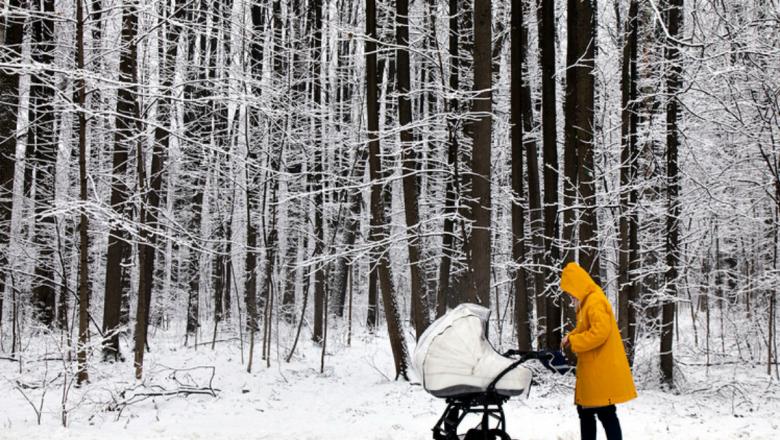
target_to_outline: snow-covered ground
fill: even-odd
[[[331,343],[324,374],[320,374],[320,350],[305,340],[290,364],[277,360],[277,347],[273,347],[271,368],[256,357],[254,371],[248,375],[238,340],[218,343],[213,352],[208,345],[185,349],[180,339],[167,339],[163,332],[153,339],[155,348],[147,356],[145,392],[186,386],[207,387],[212,371],[214,366],[213,386],[217,396],[202,395],[155,397],[128,405],[120,412],[107,410],[110,402],[131,398],[132,392],[120,393],[136,386],[130,361],[91,367],[91,384],[67,392],[68,428],[62,428],[63,363],[57,360],[24,362],[21,374],[18,363],[0,359],[0,439],[351,439],[426,439],[445,406],[443,401],[430,396],[418,385],[392,380],[393,365],[386,336],[356,335],[348,348],[342,338]],[[780,438],[780,386],[765,374],[765,367],[748,368],[731,366],[718,370],[680,365],[678,393],[662,392],[657,386],[651,352],[639,357],[636,371],[640,397],[618,408],[625,439],[773,439]],[[516,439],[579,439],[578,420],[572,400],[573,378],[554,377],[541,371],[528,400],[511,399],[506,407],[509,433]],[[21,389],[34,404],[39,405],[44,375],[48,384],[40,427],[33,408],[17,388]],[[53,344],[48,344],[51,358],[57,355]],[[287,351],[278,349],[282,359]]]

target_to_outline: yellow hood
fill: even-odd
[[[591,293],[599,289],[588,273],[580,266],[575,262],[571,262],[563,269],[560,284],[561,289],[575,297],[581,302]]]

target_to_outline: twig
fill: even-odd
[[[238,341],[240,339],[237,337],[230,337],[232,338],[221,339],[217,339],[212,341],[202,342],[196,344],[194,344],[199,346],[202,345],[210,345],[213,343],[230,342],[234,341]]]

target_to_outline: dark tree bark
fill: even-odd
[[[460,101],[455,97],[455,93],[459,88],[459,16],[458,0],[449,0],[449,31],[448,48],[450,60],[449,65],[449,91],[453,96],[446,102],[448,115],[447,119],[448,143],[447,164],[452,173],[447,175],[446,181],[443,233],[442,242],[442,257],[439,270],[436,314],[437,318],[443,316],[448,308],[456,305],[450,283],[452,259],[455,252],[454,245],[454,233],[455,217],[457,212],[456,201],[459,179],[458,164],[459,150],[459,124],[457,116]]]
[[[45,0],[40,4],[39,15],[32,20],[32,61],[44,67],[31,75],[29,122],[26,157],[31,158],[32,167],[26,169],[26,188],[31,188],[33,168],[35,176],[35,220],[33,240],[38,253],[34,271],[32,301],[36,318],[44,325],[50,326],[54,323],[55,311],[54,249],[52,243],[55,236],[55,217],[47,214],[54,202],[54,188],[57,151],[55,127],[53,73],[49,67],[54,63],[54,0]]]
[[[620,251],[619,260],[619,326],[629,360],[633,364],[634,345],[636,330],[635,325],[636,317],[635,302],[637,298],[638,283],[636,279],[639,260],[638,243],[638,216],[636,211],[637,193],[637,162],[636,143],[638,116],[637,111],[637,68],[638,0],[631,0],[625,27],[625,38],[623,50],[622,74],[622,142],[620,179],[621,183]]]
[[[579,208],[577,204],[579,170],[582,158],[578,157],[578,133],[573,132],[589,129],[575,125],[575,108],[583,103],[577,99],[586,91],[578,89],[583,85],[582,80],[583,69],[579,57],[583,56],[589,42],[583,44],[580,40],[588,36],[577,34],[584,30],[581,25],[582,18],[580,13],[582,1],[591,0],[567,0],[568,28],[572,30],[567,32],[566,84],[564,108],[565,115],[564,130],[564,160],[562,231],[563,257],[562,266],[574,261],[577,254],[577,212]],[[566,312],[570,314],[568,306]]]
[[[579,205],[583,206],[582,219],[578,227],[579,241],[578,252],[580,265],[588,271],[598,284],[600,276],[597,218],[593,151],[594,101],[595,96],[594,77],[596,36],[593,0],[568,0],[568,37],[566,99],[566,122],[565,127],[567,157],[565,159],[567,182],[575,175],[570,173],[576,170],[576,193],[579,197]],[[568,213],[572,213],[575,199],[570,198],[564,204]],[[567,250],[566,264],[572,258],[571,245]],[[573,244],[573,231],[568,236],[564,233],[564,239],[570,239]],[[568,161],[572,155],[575,159],[571,165]],[[573,227],[567,222],[565,228]]]
[[[170,9],[164,5],[163,17],[166,18],[164,38],[160,39],[158,47],[162,95],[158,101],[157,112],[158,123],[154,130],[155,140],[152,153],[149,190],[147,197],[148,206],[147,211],[147,224],[152,231],[156,231],[160,229],[158,212],[161,204],[161,194],[164,178],[165,164],[170,146],[170,130],[172,119],[175,115],[175,109],[173,101],[173,91],[174,71],[178,50],[178,39],[180,32],[178,24],[184,17],[184,10],[180,0],[175,0]],[[143,293],[145,297],[146,311],[145,322],[148,330],[152,301],[152,293],[156,256],[157,233],[152,232],[149,236],[149,244],[146,248],[145,263],[141,270],[145,271],[145,289]]]
[[[285,275],[285,286],[282,295],[280,312],[285,321],[291,324],[295,322],[296,292],[297,280],[300,269],[298,263],[298,255],[299,249],[304,249],[304,255],[308,254],[307,239],[307,219],[305,206],[309,203],[303,199],[291,200],[285,204],[287,212],[287,249],[284,257]],[[303,174],[303,165],[301,158],[288,149],[291,154],[282,162],[287,164],[286,170],[289,177],[287,183],[287,194],[306,191],[306,180]],[[288,28],[301,32],[300,19],[304,6],[300,0],[294,0],[288,5],[287,24]],[[305,41],[302,37],[289,42],[292,46],[292,54],[288,69],[292,78],[295,74],[295,66],[299,65]],[[293,115],[288,128],[294,131],[306,124],[305,115]],[[291,92],[299,97],[306,84],[302,81],[291,83]]]
[[[375,262],[376,262],[376,252],[370,252],[370,256],[368,284],[368,299],[367,312],[366,325],[370,333],[373,333],[377,325],[378,301],[378,277]]]
[[[546,269],[545,284],[556,285],[556,272],[550,268],[558,264],[559,252],[557,243],[559,226],[558,217],[558,187],[559,171],[557,145],[557,133],[555,59],[555,15],[554,0],[541,0],[541,6],[538,10],[538,30],[542,76],[542,119],[543,137],[544,219],[545,261]],[[549,348],[557,348],[560,343],[560,317],[561,309],[553,294],[545,294],[544,338],[540,335],[539,346],[545,346]]]
[[[666,42],[665,56],[669,66],[666,79],[668,101],[666,107],[667,185],[666,250],[666,260],[667,270],[665,276],[667,297],[662,304],[661,341],[660,347],[663,382],[670,386],[673,386],[673,349],[674,319],[678,292],[679,238],[679,217],[680,213],[678,164],[679,134],[679,105],[678,96],[682,83],[682,70],[678,38],[682,35],[683,19],[683,0],[668,0],[667,25],[669,36]],[[720,257],[716,254],[716,261]]]
[[[593,148],[594,79],[593,74],[595,59],[595,18],[592,0],[568,0],[568,29],[565,112],[564,189],[563,240],[565,248],[562,265],[575,260],[576,254],[580,263],[598,284],[600,270],[597,232],[598,227],[597,223]],[[573,306],[567,306],[565,310],[565,318],[564,327],[573,328],[576,323],[576,314]],[[581,215],[577,217],[577,211],[581,211]]]
[[[313,145],[314,152],[312,172],[314,215],[315,255],[321,256],[324,250],[323,194],[323,187],[322,164],[323,160],[322,147],[322,124],[317,116],[313,121],[314,130]],[[320,75],[322,46],[322,0],[312,0],[309,11],[309,17],[312,35],[311,42],[312,59],[311,70],[312,91],[315,108],[319,108],[322,100],[321,73]],[[324,264],[319,263],[315,266],[314,297],[314,322],[312,339],[317,343],[321,343],[323,336],[323,321],[326,277]]]
[[[472,298],[487,308],[490,304],[491,272],[491,196],[492,92],[492,10],[491,0],[474,0],[474,45],[473,49],[474,69],[474,92],[476,96],[471,106],[476,119],[473,123],[472,176],[472,217],[474,221],[472,229],[471,252],[474,275]]]
[[[284,256],[284,263],[285,277],[284,290],[282,294],[280,313],[287,323],[294,324],[295,316],[296,292],[298,268],[297,258],[299,249],[303,248],[306,253],[305,240],[301,237],[305,234],[300,230],[306,226],[302,219],[302,211],[303,207],[296,201],[289,201],[286,205],[288,222],[287,227],[288,232],[286,252]],[[301,175],[300,167],[288,167],[287,171],[291,178],[288,182],[288,194],[293,181],[301,180],[300,173]],[[299,187],[303,190],[303,186]]]
[[[270,167],[273,174],[270,178],[271,193],[268,218],[270,223],[268,232],[265,236],[264,244],[265,252],[265,258],[263,282],[263,289],[261,295],[261,305],[266,306],[272,296],[273,286],[273,274],[276,261],[276,256],[278,244],[278,178],[278,169],[280,161],[281,147],[278,155],[272,155],[270,159]],[[271,319],[268,315],[264,320],[264,326],[268,325],[267,319]]]
[[[273,274],[275,267],[278,244],[278,195],[281,161],[284,149],[284,134],[277,127],[285,127],[284,120],[271,121],[269,128],[270,136],[274,143],[273,153],[269,155],[269,173],[267,177],[267,183],[270,194],[270,200],[268,204],[268,212],[264,226],[268,226],[268,230],[264,232],[265,262],[264,266],[263,287],[260,298],[261,307],[265,307],[269,312],[264,314],[264,328],[268,329],[270,316],[270,299],[272,295],[273,285]],[[271,53],[273,68],[273,76],[276,81],[275,84],[281,84],[284,71],[282,40],[282,28],[281,5],[279,1],[275,0],[272,5],[272,39],[273,47]],[[266,346],[264,338],[264,348]]]
[[[191,19],[194,29],[191,41],[189,59],[194,61],[195,57],[194,50],[202,54],[199,64],[193,67],[197,74],[185,88],[184,93],[188,102],[185,108],[184,128],[187,138],[192,140],[185,150],[185,164],[192,172],[191,193],[182,197],[181,202],[189,204],[190,212],[186,227],[189,235],[189,254],[184,265],[184,278],[186,282],[187,296],[185,342],[186,346],[191,336],[197,337],[197,331],[200,325],[199,319],[201,264],[201,241],[203,206],[205,187],[209,182],[208,172],[211,168],[212,156],[204,151],[204,145],[210,143],[210,135],[203,130],[207,119],[210,123],[211,99],[209,85],[211,67],[209,63],[213,58],[213,47],[209,48],[208,31],[208,15],[211,10],[205,0],[201,0],[199,9],[193,9]]]
[[[143,374],[144,350],[147,343],[148,318],[150,305],[146,293],[152,280],[146,277],[148,271],[144,270],[148,256],[154,251],[149,242],[149,235],[147,227],[147,213],[146,179],[144,151],[142,142],[136,142],[136,159],[138,186],[138,191],[141,196],[138,218],[139,228],[139,239],[137,245],[137,250],[139,262],[138,283],[135,335],[134,360],[136,379],[141,379]]]
[[[518,24],[519,30],[519,55],[522,78],[520,95],[521,115],[524,133],[523,142],[527,163],[526,167],[528,188],[527,193],[530,221],[530,232],[532,237],[534,270],[533,275],[534,284],[533,295],[537,316],[544,318],[546,311],[546,302],[544,297],[545,287],[545,273],[542,269],[545,259],[544,223],[542,203],[542,190],[540,185],[537,142],[531,133],[534,131],[533,110],[530,82],[528,75],[528,30],[525,20],[525,15],[522,15]],[[525,14],[528,7],[528,0],[522,0],[523,14]],[[513,48],[516,39],[512,36]],[[533,294],[529,290],[528,295]]]
[[[0,69],[0,324],[2,323],[3,307],[3,296],[5,291],[6,279],[10,271],[8,256],[10,238],[16,146],[19,92],[19,72],[12,67]],[[21,63],[21,53],[25,18],[21,11],[27,6],[24,0],[9,0],[5,26],[5,38],[3,45],[4,58],[10,63]]]
[[[474,182],[472,157],[474,153],[474,113],[473,102],[474,76],[475,72],[473,55],[474,49],[474,0],[458,0],[457,14],[459,34],[457,53],[457,63],[459,84],[457,90],[464,91],[463,96],[459,103],[458,114],[462,128],[462,148],[458,149],[461,154],[458,160],[463,166],[464,172],[460,173],[461,179],[456,185],[456,194],[462,198],[458,211],[458,218],[461,235],[458,257],[456,261],[459,265],[451,280],[453,293],[453,305],[468,302],[474,303],[479,301],[474,297],[476,290],[474,282],[474,269],[472,249],[474,219],[473,180]]]
[[[214,303],[214,327],[213,334],[216,338],[219,322],[223,319],[224,313],[223,301],[227,290],[229,294],[228,274],[231,256],[230,252],[232,209],[235,191],[227,191],[223,192],[223,188],[231,188],[228,182],[222,183],[219,171],[215,179],[216,199],[216,212],[213,219],[217,224],[212,234],[215,243],[211,269],[212,291]],[[210,41],[211,53],[209,68],[210,83],[213,90],[219,90],[223,88],[221,73],[224,69],[219,60],[220,50],[226,58],[230,53],[232,0],[215,1],[212,19],[212,28]],[[230,162],[231,148],[231,124],[227,102],[222,99],[214,99],[211,114],[211,133],[215,149],[216,165],[219,167]]]
[[[351,269],[351,262],[346,253],[354,247],[360,222],[361,204],[362,199],[361,192],[345,190],[343,198],[348,206],[348,212],[345,217],[346,224],[343,230],[343,243],[344,251],[337,259],[334,269],[334,296],[331,309],[341,318],[343,318],[347,298],[348,282],[348,275]],[[354,123],[351,112],[351,103],[354,93],[355,71],[353,61],[355,53],[355,45],[353,40],[350,38],[339,41],[337,58],[338,82],[338,120],[342,127],[349,127]],[[349,139],[345,138],[346,142],[339,153],[344,162],[341,166],[343,178],[360,179],[364,176],[367,159],[367,149],[362,149],[355,151],[352,168],[348,168],[349,156],[349,151],[356,149],[349,144]],[[341,13],[346,15],[345,24],[350,27],[354,26],[359,5],[343,1]]]
[[[246,212],[246,225],[247,247],[245,262],[245,300],[247,311],[247,325],[251,333],[256,332],[258,318],[257,305],[257,227],[252,214],[258,211],[259,193],[260,183],[258,182],[260,161],[258,147],[247,142],[248,153],[246,171],[246,179],[247,183],[246,192],[247,203]],[[263,36],[265,25],[265,20],[263,8],[260,2],[254,2],[251,7],[251,14],[254,37],[251,46],[251,56],[252,76],[254,81],[253,92],[258,94],[262,91],[257,86],[261,80],[264,54]]]
[[[82,208],[80,213],[79,232],[79,278],[78,282],[79,302],[79,344],[77,358],[78,363],[77,384],[81,384],[89,380],[87,368],[87,347],[89,336],[89,307],[90,301],[88,255],[89,251],[88,218],[85,208]],[[79,156],[78,160],[79,172],[79,197],[83,205],[86,205],[87,199],[86,143],[87,145],[85,108],[86,102],[86,83],[82,76],[77,82],[79,110],[78,115],[78,144]],[[77,30],[76,37],[76,63],[79,70],[84,69],[84,21],[83,0],[76,0],[76,26]]]
[[[59,294],[57,299],[56,322],[57,328],[68,333],[69,325],[68,299],[72,293],[72,289],[70,288],[68,275],[71,269],[67,263],[64,249],[66,244],[62,237],[75,237],[76,231],[74,231],[75,226],[75,222],[66,221],[63,233],[58,226],[57,235],[57,243],[59,264],[60,268],[59,273],[60,282],[58,288]],[[74,91],[74,101],[78,102],[78,91]],[[78,268],[76,270],[78,274]]]
[[[197,334],[197,330],[200,326],[199,318],[200,288],[200,280],[201,252],[200,247],[201,225],[203,211],[204,187],[208,179],[199,176],[195,183],[195,194],[192,196],[190,204],[192,210],[192,214],[188,227],[189,232],[192,238],[190,245],[188,261],[187,262],[188,292],[187,313],[185,345],[190,337]]]
[[[227,251],[228,240],[224,240],[217,244],[215,251],[215,255],[212,261],[212,266],[213,272],[212,279],[213,283],[214,319],[214,333],[216,336],[217,324],[222,321],[224,314],[224,307],[223,303],[226,279]],[[219,230],[218,234],[224,237],[228,237],[228,226],[227,221],[223,221],[217,226]]]
[[[397,65],[398,111],[399,123],[401,127],[400,137],[402,153],[403,190],[404,196],[405,216],[408,239],[408,249],[411,277],[411,315],[418,339],[430,323],[427,305],[424,276],[420,261],[419,213],[417,201],[418,197],[417,179],[414,173],[417,167],[417,160],[414,148],[415,138],[412,127],[412,103],[409,95],[411,86],[410,79],[408,12],[408,0],[396,0],[396,43],[398,47],[396,51]]]
[[[138,16],[134,3],[128,3],[123,6],[119,79],[123,83],[118,90],[116,108],[116,129],[114,139],[112,174],[111,207],[115,215],[121,219],[129,217],[127,202],[129,190],[125,182],[130,148],[138,131],[137,120],[139,113],[136,82],[137,68],[137,50],[136,39]],[[104,360],[112,357],[116,360],[122,358],[119,346],[119,332],[122,319],[123,299],[127,295],[125,278],[129,276],[128,271],[122,261],[130,258],[131,250],[127,234],[121,221],[113,222],[108,241],[104,303],[103,331],[106,336],[103,347]]]
[[[526,272],[523,266],[525,259],[525,211],[522,204],[524,194],[523,177],[523,163],[524,135],[522,94],[529,91],[523,87],[523,66],[525,62],[525,42],[522,37],[523,27],[523,12],[524,6],[522,1],[517,1],[512,5],[511,20],[511,135],[512,187],[515,199],[512,205],[512,258],[517,267],[514,274],[515,306],[517,328],[518,348],[522,350],[531,350],[530,308],[529,293],[526,281]]]
[[[375,0],[366,0],[366,33],[368,37],[366,41],[366,75],[367,93],[366,102],[368,122],[369,160],[369,177],[371,181],[371,228],[369,239],[378,249],[377,269],[391,346],[396,368],[396,379],[400,376],[407,380],[407,351],[405,341],[401,332],[401,323],[394,291],[390,266],[386,251],[386,246],[383,242],[387,227],[381,191],[381,175],[380,144],[378,134],[378,119],[376,49],[377,34],[376,23],[376,5]]]
[[[185,122],[187,133],[195,142],[186,154],[190,169],[196,174],[190,203],[191,211],[188,228],[191,239],[187,267],[187,275],[189,283],[185,345],[193,334],[197,341],[197,330],[200,326],[200,284],[202,259],[205,242],[201,236],[204,212],[208,207],[204,205],[206,186],[216,186],[220,185],[218,172],[214,174],[213,180],[203,176],[203,169],[210,170],[209,166],[219,167],[221,155],[218,146],[225,143],[226,119],[226,109],[220,99],[219,78],[219,35],[222,22],[227,20],[226,14],[229,9],[229,0],[209,3],[202,0],[196,20],[198,32],[199,50],[201,57],[200,64],[197,68],[197,79],[192,90],[189,117]]]

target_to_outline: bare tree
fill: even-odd
[[[25,185],[28,189],[32,186],[31,174],[34,168],[35,182],[35,219],[33,240],[38,253],[34,271],[32,300],[36,316],[43,325],[51,326],[54,322],[55,310],[54,247],[50,244],[55,234],[55,217],[47,212],[53,207],[54,195],[54,180],[57,155],[53,80],[52,71],[54,59],[54,0],[44,0],[40,5],[39,14],[31,21],[32,35],[32,60],[41,66],[31,75],[29,125],[25,158],[32,158],[26,170]]]
[[[121,82],[117,95],[116,108],[116,126],[112,160],[111,197],[110,202],[114,216],[118,217],[113,223],[109,234],[108,243],[104,297],[103,331],[107,336],[104,342],[103,351],[104,360],[112,356],[115,360],[121,358],[119,341],[123,296],[128,295],[129,286],[126,280],[129,276],[127,266],[131,256],[131,250],[128,233],[123,220],[129,219],[131,208],[127,202],[130,191],[126,183],[129,154],[139,130],[137,126],[140,111],[137,99],[137,43],[136,39],[138,22],[136,3],[128,2],[123,5],[119,78]]]
[[[683,17],[683,0],[668,0],[667,23],[669,36],[666,42],[665,56],[669,64],[666,81],[668,99],[666,106],[667,187],[666,248],[666,263],[668,268],[665,275],[666,290],[662,308],[661,337],[661,368],[664,383],[673,386],[673,340],[676,309],[676,301],[678,293],[678,269],[680,261],[679,219],[680,213],[678,157],[679,143],[679,105],[678,96],[682,83],[682,70],[680,58],[679,38],[682,33]]]
[[[523,38],[525,30],[523,21],[524,1],[513,3],[511,14],[511,117],[512,129],[511,136],[512,152],[511,156],[512,164],[512,187],[515,199],[512,206],[512,233],[513,237],[512,258],[517,267],[514,274],[515,303],[518,345],[520,350],[530,350],[532,342],[530,321],[531,315],[531,304],[524,265],[526,257],[525,244],[525,212],[522,201],[524,195],[523,176],[524,131],[523,120],[523,112],[528,110],[523,105],[523,93],[529,93],[528,89],[523,86],[524,77],[523,70],[526,59],[526,42]]]
[[[559,170],[557,146],[557,132],[555,68],[555,9],[553,0],[541,0],[541,7],[537,10],[538,18],[538,31],[540,50],[540,59],[542,75],[542,135],[543,149],[544,209],[545,263],[547,270],[545,281],[548,285],[555,285],[555,272],[551,269],[558,262],[559,252],[557,241],[558,235],[558,194]],[[537,316],[544,316],[544,338],[539,340],[539,345],[554,348],[560,344],[560,318],[561,308],[553,294],[545,293],[544,307],[537,307]],[[541,305],[541,301],[537,301],[537,306]]]
[[[89,251],[89,238],[88,234],[89,224],[86,207],[82,206],[80,214],[79,229],[79,279],[78,283],[79,297],[79,339],[77,385],[88,381],[87,360],[87,348],[89,332],[89,309],[90,301],[88,255]],[[86,100],[86,83],[83,76],[77,81],[79,110],[78,115],[79,177],[79,198],[84,206],[87,202],[87,168],[86,159],[87,125],[85,110]],[[76,0],[76,21],[77,33],[76,37],[77,63],[77,69],[84,71],[84,21],[83,0]]]
[[[391,270],[388,259],[384,233],[387,227],[380,185],[381,177],[380,144],[378,134],[378,119],[376,51],[377,32],[376,23],[376,5],[375,0],[366,0],[366,88],[367,123],[369,147],[369,176],[371,180],[371,228],[369,240],[377,249],[378,260],[376,262],[390,341],[396,368],[396,379],[400,376],[407,380],[407,351],[401,328],[401,323],[392,280]]]
[[[8,256],[11,233],[11,221],[16,148],[19,93],[19,72],[13,68],[2,68],[0,72],[0,177],[0,224],[0,267],[2,271],[0,275],[0,324],[2,324],[3,306],[3,301],[8,274]],[[21,55],[25,18],[22,9],[27,7],[23,0],[9,0],[5,26],[3,48],[0,54],[0,59],[12,65],[21,63]]]
[[[625,37],[623,43],[622,78],[621,84],[622,98],[622,122],[621,126],[622,142],[620,178],[621,186],[620,248],[619,263],[619,323],[629,360],[633,362],[633,350],[636,332],[636,311],[634,303],[637,299],[638,284],[636,279],[639,260],[638,237],[637,191],[636,187],[637,171],[637,126],[638,122],[637,93],[637,79],[638,0],[631,0],[625,27]]]
[[[398,116],[401,127],[400,138],[403,159],[402,163],[405,216],[408,238],[408,249],[411,277],[411,314],[418,339],[429,324],[429,313],[427,306],[423,269],[420,264],[419,231],[418,191],[415,173],[417,159],[415,153],[415,136],[411,126],[412,120],[412,105],[410,96],[409,33],[409,9],[408,0],[396,0],[396,42],[398,46],[396,53],[397,62]]]
[[[184,19],[184,7],[179,0],[175,0],[171,5],[163,5],[162,17],[165,21],[157,49],[160,62],[159,68],[161,83],[161,96],[157,103],[157,116],[158,122],[154,130],[154,146],[152,152],[149,188],[147,199],[148,206],[146,210],[147,217],[146,223],[153,233],[149,234],[149,244],[145,247],[147,254],[144,258],[145,265],[141,268],[145,273],[144,277],[146,281],[144,293],[146,308],[145,320],[147,329],[150,322],[150,314],[152,307],[152,292],[157,250],[157,238],[160,227],[159,220],[159,211],[161,203],[161,193],[165,177],[165,164],[170,146],[172,119],[175,115],[175,109],[173,101],[173,86],[175,71],[175,65],[178,52],[178,37],[182,34],[179,23]]]
[[[312,121],[314,127],[313,144],[314,153],[311,171],[314,211],[315,256],[320,257],[325,249],[325,243],[323,213],[323,194],[324,184],[323,179],[322,126],[321,120],[315,116]],[[311,80],[311,87],[313,95],[313,104],[316,110],[322,103],[321,64],[322,50],[322,0],[313,0],[308,12],[308,17],[311,35]],[[323,337],[323,316],[325,312],[325,284],[327,279],[325,275],[325,264],[318,262],[315,266],[314,281],[314,326],[312,338],[315,342],[320,343]]]
[[[460,84],[459,71],[461,62],[459,54],[459,0],[449,0],[449,32],[448,44],[449,66],[448,85],[451,96],[446,102],[446,108],[448,113],[447,122],[447,164],[451,172],[446,175],[446,183],[443,230],[442,233],[442,256],[439,268],[436,316],[441,317],[446,311],[448,306],[455,306],[460,299],[456,299],[450,281],[452,269],[452,262],[455,252],[455,218],[457,213],[456,198],[460,192],[459,158],[460,154],[459,142],[460,126],[458,117],[459,101],[455,92],[459,90]]]
[[[579,263],[589,271],[598,283],[600,278],[598,227],[596,211],[596,181],[594,161],[594,114],[595,96],[594,77],[596,42],[596,21],[593,0],[569,1],[568,18],[568,30],[569,42],[567,56],[569,66],[567,72],[566,128],[565,129],[567,149],[576,150],[577,175],[576,180],[578,197],[583,207],[578,233],[579,253]],[[565,204],[567,209],[572,205]]]
[[[492,205],[491,201],[492,95],[492,0],[474,0],[474,44],[473,48],[474,70],[474,89],[475,97],[472,102],[472,110],[477,120],[473,122],[472,181],[472,217],[474,221],[472,230],[471,253],[474,276],[472,299],[487,307],[490,305],[491,280],[491,221]]]

